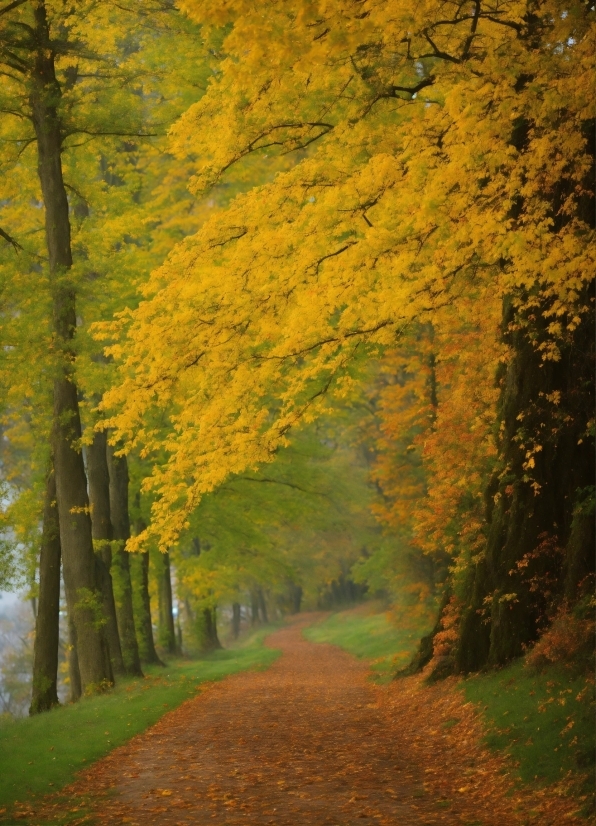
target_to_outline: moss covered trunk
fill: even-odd
[[[158,596],[159,618],[158,637],[160,646],[169,654],[176,654],[177,650],[175,627],[173,612],[173,602],[170,561],[169,553],[159,554],[157,567],[158,583]]]
[[[593,492],[594,472],[593,436],[588,431],[593,412],[594,315],[588,313],[560,346],[560,360],[543,360],[540,344],[548,338],[547,322],[542,312],[530,317],[518,314],[511,299],[505,306],[504,334],[511,347],[512,357],[502,373],[498,423],[499,461],[487,491],[487,542],[485,559],[478,564],[470,582],[469,597],[462,613],[457,660],[460,671],[476,670],[485,664],[500,665],[522,654],[546,626],[556,606],[565,597],[572,602],[581,591],[582,583],[594,569]],[[584,301],[593,304],[593,284]]]

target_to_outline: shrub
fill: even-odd
[[[594,597],[583,599],[572,611],[565,603],[560,607],[551,624],[526,656],[526,666],[536,670],[541,670],[550,664],[558,664],[580,670],[585,670],[591,667],[593,659],[595,630],[594,611],[596,604]]]

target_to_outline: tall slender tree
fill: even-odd
[[[80,442],[82,434],[80,402],[82,385],[81,356],[87,319],[110,311],[136,293],[130,274],[151,266],[149,259],[155,251],[143,224],[136,161],[146,171],[152,159],[164,157],[147,144],[151,136],[163,135],[185,94],[196,98],[196,64],[185,77],[177,51],[164,47],[173,71],[168,92],[162,84],[159,127],[150,126],[157,85],[164,82],[163,61],[156,59],[163,38],[184,36],[190,30],[171,5],[144,1],[131,7],[108,0],[100,5],[90,0],[70,5],[48,0],[16,0],[0,7],[0,59],[3,81],[0,91],[0,128],[3,138],[1,159],[3,170],[14,178],[0,207],[8,218],[5,242],[24,253],[25,267],[12,262],[6,270],[17,286],[23,269],[38,275],[36,288],[26,300],[33,312],[19,308],[19,315],[38,319],[46,340],[33,363],[53,376],[54,462],[66,598],[77,649],[82,691],[90,691],[110,681],[110,669],[105,657],[105,633],[101,589],[96,570],[86,478]],[[149,257],[140,252],[112,278],[117,291],[97,291],[97,280],[104,275],[105,261],[122,247],[122,238],[131,231],[146,232]],[[181,237],[188,213],[182,222],[169,223],[160,241],[167,249],[169,236]],[[39,209],[31,205],[44,203],[45,246],[37,246]],[[124,205],[135,218],[117,225]],[[121,186],[123,195],[110,201],[107,192]],[[152,186],[158,185],[160,172],[147,174]],[[101,224],[105,231],[97,233],[90,226]]]
[[[60,565],[60,539],[56,501],[56,489],[54,472],[52,467],[47,474],[39,566],[40,585],[36,619],[32,689],[30,715],[48,710],[58,704],[57,686],[59,651]]]
[[[164,665],[156,651],[154,639],[149,588],[150,557],[148,551],[134,555],[131,561],[133,582],[137,583],[137,589],[134,594],[135,620],[135,626],[138,634],[139,654],[142,663]]]
[[[65,587],[68,605],[77,632],[77,649],[82,685],[86,689],[103,685],[111,676],[105,661],[103,638],[85,471],[80,447],[81,429],[77,390],[72,370],[73,349],[72,345],[76,327],[75,291],[69,279],[72,257],[68,198],[62,172],[61,154],[64,131],[58,109],[62,91],[57,79],[55,66],[56,46],[51,37],[45,2],[38,2],[33,5],[33,20],[28,32],[31,50],[29,61],[20,61],[29,77],[31,114],[38,150],[38,171],[46,215],[45,221],[53,306],[54,329],[59,357],[54,387],[54,462]]]
[[[111,518],[110,483],[107,456],[107,437],[105,431],[96,430],[93,435],[93,441],[86,448],[88,483],[97,580],[101,593],[103,616],[105,620],[105,631],[111,665],[114,675],[121,676],[126,672],[123,657],[117,618],[112,577],[112,547],[113,531]]]
[[[158,609],[159,617],[158,636],[159,642],[166,652],[172,655],[177,653],[176,636],[173,609],[173,597],[170,560],[169,552],[156,555],[156,562],[158,586]]]
[[[128,463],[126,457],[116,455],[113,446],[107,445],[107,462],[109,473],[109,492],[110,510],[113,532],[112,570],[115,587],[115,604],[125,670],[131,676],[143,676],[136,633],[133,607],[130,565],[130,556],[124,548],[130,536]]]

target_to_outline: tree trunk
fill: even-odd
[[[293,582],[290,583],[290,588],[291,610],[293,614],[300,613],[301,609],[301,605],[303,593],[303,590],[301,586]]]
[[[487,561],[494,591],[491,612],[491,641],[489,663],[501,664],[522,653],[526,645],[535,639],[548,620],[549,604],[563,588],[564,549],[570,541],[574,507],[578,493],[594,483],[593,446],[586,434],[593,411],[593,375],[594,329],[592,316],[586,317],[566,345],[562,344],[560,362],[544,362],[537,344],[548,335],[543,314],[538,314],[528,331],[523,328],[510,334],[514,355],[504,377],[501,401],[501,443],[502,467],[508,471],[500,477],[496,503],[492,509],[487,550]],[[533,458],[534,463],[529,480],[525,463],[527,446],[524,433],[539,434],[541,449]],[[541,400],[554,393],[560,393],[561,408],[554,413]],[[529,482],[533,480],[540,485],[538,495]],[[525,557],[528,562],[521,570],[517,564]],[[511,592],[517,595],[513,601],[506,598]],[[536,589],[535,582],[544,582],[544,587]],[[512,309],[505,318],[506,324],[513,315]],[[566,407],[569,415],[565,420],[562,412]]]
[[[259,587],[257,592],[257,596],[259,609],[263,623],[267,624],[269,622],[268,617],[267,607],[265,597],[263,591],[261,587]]]
[[[239,637],[241,624],[241,608],[240,603],[234,602],[232,608],[232,635],[235,640]]]
[[[118,627],[111,569],[112,565],[112,552],[111,543],[113,536],[110,508],[110,489],[106,449],[107,439],[105,431],[96,431],[92,442],[87,448],[87,468],[92,526],[92,531],[98,576],[98,583],[101,589],[103,614],[106,621],[105,627],[111,665],[114,674],[119,677],[126,673],[124,664]]]
[[[486,620],[486,610],[485,599],[490,590],[490,581],[486,560],[482,559],[468,573],[467,592],[467,599],[463,608],[460,622],[459,641],[454,654],[454,661],[455,671],[466,673],[478,670],[484,666],[488,659],[490,648],[490,626]],[[442,627],[439,623],[435,631],[441,631]]]
[[[159,642],[166,652],[170,654],[176,654],[176,640],[175,627],[173,613],[173,604],[169,553],[160,554],[159,578],[158,585],[159,611]]]
[[[594,335],[592,315],[587,315],[560,348],[560,361],[545,361],[538,346],[549,337],[544,313],[534,311],[529,319],[515,309],[513,301],[507,301],[504,314],[504,335],[513,352],[510,363],[501,370],[501,395],[499,405],[499,461],[486,494],[488,531],[486,557],[477,567],[462,617],[457,661],[460,671],[474,670],[488,664],[501,665],[522,654],[547,625],[557,603],[566,595],[571,601],[578,592],[579,581],[594,570],[592,519],[591,508],[584,514],[580,500],[593,483],[593,441],[587,433],[594,406],[592,373],[593,369]],[[547,400],[556,394],[561,402],[554,407]],[[528,454],[535,440],[540,449]],[[532,466],[526,463],[531,454]]]
[[[565,572],[565,598],[569,604],[573,604],[584,595],[593,585],[593,581],[596,557],[595,540],[596,536],[594,506],[594,493],[593,489],[588,488],[581,490],[576,500],[569,540],[566,549]]]
[[[114,448],[107,444],[107,454],[109,474],[109,486],[110,508],[114,542],[112,556],[112,564],[117,618],[125,670],[131,676],[143,677],[136,633],[133,608],[129,553],[125,549],[125,545],[130,536],[130,525],[128,507],[128,489],[129,481],[127,461],[124,456],[118,457],[114,455]]]
[[[133,592],[133,606],[135,610],[135,626],[138,637],[140,659],[142,663],[164,665],[157,653],[154,641],[149,589],[149,552],[134,554],[131,560],[131,572],[136,586]]]
[[[104,655],[104,639],[101,623],[101,605],[97,590],[85,470],[79,444],[81,431],[77,391],[72,374],[72,340],[76,330],[75,291],[68,277],[72,264],[68,200],[62,174],[61,158],[62,138],[57,108],[62,93],[55,75],[54,56],[50,43],[45,3],[34,4],[34,36],[38,45],[31,83],[30,103],[38,151],[38,171],[45,208],[45,225],[52,293],[54,328],[58,361],[54,386],[54,461],[64,580],[69,613],[76,627],[77,646],[82,689],[87,692],[101,688],[110,678]]]
[[[35,635],[31,706],[29,711],[31,715],[47,710],[59,704],[57,693],[58,654],[59,644],[60,563],[60,541],[58,519],[56,504],[56,489],[54,472],[52,467],[47,475],[39,567],[40,572],[39,595]]]
[[[217,632],[217,620],[216,607],[203,609],[204,633],[203,651],[209,652],[223,648],[222,647]]]
[[[82,696],[82,689],[77,648],[76,628],[73,620],[69,615],[68,619],[69,641],[68,660],[70,684],[70,702],[75,702]]]

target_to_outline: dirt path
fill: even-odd
[[[507,826],[520,823],[559,823],[533,808],[537,801],[511,798],[510,786],[495,760],[473,743],[481,741],[474,712],[465,708],[457,692],[441,689],[437,697],[419,695],[414,683],[393,684],[389,690],[376,688],[367,681],[367,667],[335,647],[306,642],[301,629],[314,618],[305,616],[269,637],[268,644],[284,654],[265,672],[244,672],[213,685],[99,763],[71,787],[73,801],[84,797],[91,803],[96,823],[141,826],[215,825],[220,826],[344,826],[374,824],[390,826],[475,825]],[[442,722],[455,712],[462,718],[459,733],[441,730]]]
[[[268,644],[284,653],[266,672],[244,672],[212,686],[205,693],[168,715],[156,726],[107,758],[99,786],[113,790],[107,798],[103,797],[96,814],[101,823],[127,823],[153,826],[185,824],[304,826],[363,824],[430,824],[446,822],[443,813],[423,798],[423,773],[417,773],[399,753],[399,744],[377,705],[374,690],[366,681],[367,667],[335,647],[308,643],[300,633],[310,618],[304,618],[268,638]]]

